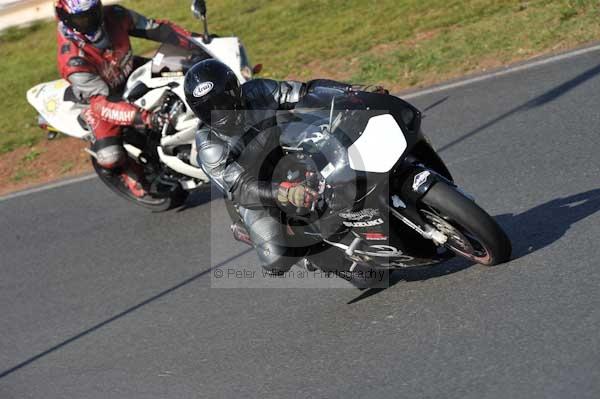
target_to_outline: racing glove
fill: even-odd
[[[284,206],[292,205],[297,208],[311,208],[318,199],[318,193],[303,183],[283,182],[278,186],[277,199],[280,204]]]
[[[145,125],[149,128],[156,131],[161,132],[166,124],[170,122],[168,117],[161,112],[155,112],[141,111],[142,119],[145,119]]]

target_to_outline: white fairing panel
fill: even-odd
[[[41,84],[29,90],[27,94],[28,101],[51,126],[67,135],[82,139],[90,135],[78,122],[78,117],[85,107],[83,105],[64,100],[65,91],[69,87],[69,83],[64,80],[58,80],[52,82]]]
[[[392,115],[386,114],[374,117],[370,119],[363,133],[359,138],[348,150],[349,163],[352,170],[379,173],[388,173],[400,158],[406,149],[407,143],[404,134]]]
[[[201,38],[193,38],[194,41],[205,49],[210,55],[229,66],[234,72],[242,84],[247,80],[241,75],[241,65],[240,42],[237,37],[221,37],[221,38],[213,38],[209,44],[204,43]]]

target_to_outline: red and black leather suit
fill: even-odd
[[[134,58],[130,41],[130,36],[186,47],[191,45],[188,39],[191,33],[167,21],[153,20],[120,6],[105,6],[103,27],[105,39],[98,43],[92,44],[79,34],[59,23],[57,36],[58,44],[58,65],[61,76],[70,82],[74,94],[81,102],[89,103],[89,108],[84,113],[84,118],[93,131],[96,139],[93,148],[96,153],[98,162],[103,168],[111,169],[120,165],[126,157],[122,146],[121,131],[123,126],[142,125],[151,125],[151,114],[121,99],[124,84],[134,69]]]

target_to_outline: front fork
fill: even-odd
[[[390,185],[389,198],[380,198],[384,206],[388,208],[391,214],[426,239],[433,241],[437,246],[443,246],[447,240],[447,236],[438,230],[426,221],[419,212],[418,203],[436,183],[443,182],[455,186],[453,182],[420,164],[411,164],[407,165],[403,168],[395,172]]]

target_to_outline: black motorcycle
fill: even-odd
[[[309,258],[311,266],[326,271],[352,271],[358,268],[382,269],[386,270],[431,265],[458,255],[476,263],[489,266],[509,261],[511,253],[511,242],[497,222],[456,186],[450,173],[421,130],[421,113],[409,103],[391,95],[326,89],[306,95],[292,112],[279,115],[280,140],[284,155],[271,178],[275,181],[304,181],[320,194],[320,201],[311,209],[299,209],[283,216],[289,240],[310,248]]]

